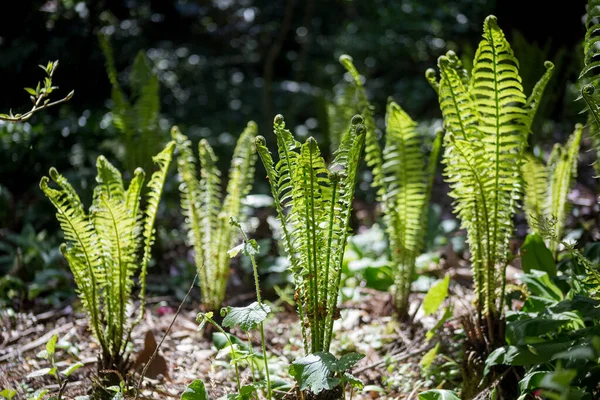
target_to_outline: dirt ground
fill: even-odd
[[[422,318],[417,315],[413,324],[399,324],[391,317],[390,294],[360,288],[360,300],[342,304],[341,318],[336,322],[335,337],[331,352],[339,356],[345,352],[356,351],[366,356],[353,368],[352,373],[363,381],[367,389],[352,395],[353,399],[394,398],[416,398],[416,390],[425,390],[428,385],[421,377],[420,359],[433,345],[424,339],[425,329],[435,323],[434,317]],[[11,316],[5,311],[1,318],[0,359],[0,388],[10,388],[18,391],[17,399],[26,399],[28,394],[43,387],[56,394],[59,388],[52,377],[26,378],[32,371],[49,366],[47,361],[35,357],[51,336],[57,334],[62,348],[56,351],[59,369],[79,361],[85,365],[72,375],[62,398],[72,399],[85,395],[97,377],[96,356],[99,349],[88,328],[86,319],[76,301],[42,313],[16,314]],[[203,379],[213,399],[235,391],[235,375],[226,357],[217,357],[217,351],[207,334],[197,331],[196,317],[198,310],[197,303],[187,302],[160,347],[159,357],[152,364],[142,385],[139,399],[159,399],[178,398],[192,379]],[[295,358],[303,355],[300,329],[296,314],[288,304],[272,304],[274,311],[266,322],[265,329],[272,381],[289,383],[274,391],[278,398],[295,398],[292,380],[288,373],[288,366]],[[151,336],[159,343],[176,315],[178,301],[168,297],[157,297],[148,299],[146,316],[133,332],[132,357],[136,371],[125,378],[131,386],[138,386],[142,364],[146,363],[154,348]],[[251,370],[246,367],[241,370],[242,383],[251,383]],[[259,352],[259,334],[255,333],[251,339]],[[452,336],[453,322],[448,322],[444,331]],[[246,336],[240,331],[234,333],[246,341]],[[420,301],[417,294],[415,304]]]

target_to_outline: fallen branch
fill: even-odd
[[[138,400],[140,389],[144,379],[147,370],[153,361],[156,357],[162,344],[169,333],[182,309],[182,308],[191,292],[195,286],[196,279],[198,278],[198,273],[196,273],[193,280],[191,285],[179,306],[175,314],[173,319],[170,324],[162,338],[156,347],[153,353],[144,367],[141,373],[138,383],[136,387],[136,394],[134,400]]]
[[[436,346],[430,344],[419,349],[409,352],[402,353],[397,356],[390,357],[392,361],[397,362],[403,361],[407,359],[426,352]],[[386,359],[383,359],[378,361],[358,369],[353,371],[354,374],[358,374],[367,370],[377,367],[386,363]]]

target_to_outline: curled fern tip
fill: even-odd
[[[364,121],[363,117],[360,115],[358,114],[353,116],[351,121],[352,125],[355,125],[362,124]]]

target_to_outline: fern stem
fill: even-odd
[[[332,190],[331,206],[329,212],[328,242],[327,247],[326,264],[324,278],[324,293],[322,301],[327,312],[324,323],[323,336],[323,343],[326,344],[331,341],[331,332],[325,327],[329,326],[329,321],[333,319],[333,307],[328,307],[329,299],[328,300],[329,292],[329,274],[331,258],[331,254],[334,230],[334,225],[335,207],[337,199],[336,197],[338,189],[339,177],[337,174],[331,174],[331,181],[333,185]]]
[[[272,399],[272,391],[270,379],[269,368],[266,347],[266,343],[264,331],[264,324],[261,320],[259,326],[261,338],[261,344],[263,356],[265,364],[265,371],[267,386],[268,395],[268,399]],[[251,254],[250,257],[253,268],[254,279],[257,301],[258,305],[262,308],[262,301],[260,292],[260,288],[258,271],[258,267],[255,258],[253,254]],[[249,240],[247,235],[241,227],[239,226],[241,232],[246,243]]]

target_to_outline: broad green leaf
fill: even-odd
[[[305,357],[299,358],[292,362],[289,368],[290,375],[294,377],[298,383],[300,390],[310,390],[312,393],[317,394],[324,390],[330,390],[339,383],[339,379],[337,380],[330,378],[333,371],[336,360],[332,354],[325,352],[319,352]]]
[[[234,345],[238,345],[242,348],[246,349],[246,343],[245,343],[237,337],[231,334],[227,334],[227,338],[223,333],[217,332],[213,332],[213,343],[218,350],[222,349],[229,346],[228,338]]]
[[[445,309],[443,314],[442,316],[437,322],[434,327],[431,328],[426,334],[426,340],[429,341],[434,335],[437,330],[438,329],[449,319],[453,316],[453,307],[451,306]]]
[[[34,378],[44,376],[50,374],[50,373],[52,370],[52,368],[44,368],[42,369],[41,369],[34,371],[27,375],[27,378]]]
[[[225,317],[222,323],[223,326],[232,328],[238,325],[244,331],[248,331],[254,329],[259,324],[264,321],[271,310],[268,305],[259,305],[258,302],[254,302],[246,307],[232,307],[230,306],[222,308],[221,315]]]
[[[37,94],[35,90],[36,89],[26,87],[26,88],[23,89],[28,93],[33,96],[36,96]]]
[[[538,317],[534,318],[515,321],[509,323],[506,328],[506,340],[509,345],[521,345],[531,343],[535,343],[540,341],[540,337],[551,332],[556,332],[561,327],[569,323],[569,319],[561,319],[555,318],[551,319]]]
[[[434,390],[429,390],[418,394],[418,400],[460,400],[460,399],[455,392],[449,390],[437,389],[432,389]]]
[[[448,294],[449,280],[450,276],[446,275],[444,279],[439,281],[430,288],[425,297],[423,303],[423,308],[425,315],[429,315],[435,313],[439,308],[442,303]]]
[[[432,363],[437,355],[438,352],[440,347],[440,343],[439,342],[423,356],[420,362],[420,366],[425,370],[429,370],[431,366]]]
[[[571,348],[575,343],[575,341],[562,339],[555,340],[539,343],[516,346],[505,346],[495,350],[486,358],[484,374],[488,373],[490,366],[499,365],[528,366],[529,365],[541,364],[549,361],[555,359],[557,355]]]
[[[72,365],[61,371],[61,375],[62,374],[68,377],[69,376],[74,372],[78,370],[79,368],[83,367],[84,364],[80,362],[76,362],[78,363]]]
[[[521,246],[522,266],[524,272],[529,273],[533,270],[537,270],[545,272],[551,277],[556,276],[557,270],[556,264],[550,250],[546,246],[541,236],[537,232],[528,234],[522,247]]]
[[[349,353],[343,355],[339,360],[334,363],[333,370],[335,372],[341,372],[346,371],[350,369],[359,361],[364,358],[363,354],[353,352]]]
[[[533,270],[528,273],[520,277],[521,281],[525,283],[531,292],[535,295],[548,299],[558,301],[564,300],[562,292],[551,280],[547,272],[535,270]]]
[[[353,387],[358,389],[362,389],[364,386],[363,382],[358,378],[349,373],[345,372],[343,375],[345,380]]]
[[[203,381],[197,379],[190,383],[182,394],[179,400],[208,400],[209,398],[208,393],[206,389]]]
[[[521,393],[526,393],[530,391],[539,387],[541,382],[545,375],[551,373],[551,371],[536,371],[528,374],[519,382],[519,389]]]
[[[540,383],[540,387],[545,389],[549,389],[560,392],[564,392],[568,390],[570,385],[573,380],[577,375],[577,370],[557,370],[547,374],[544,376]]]

